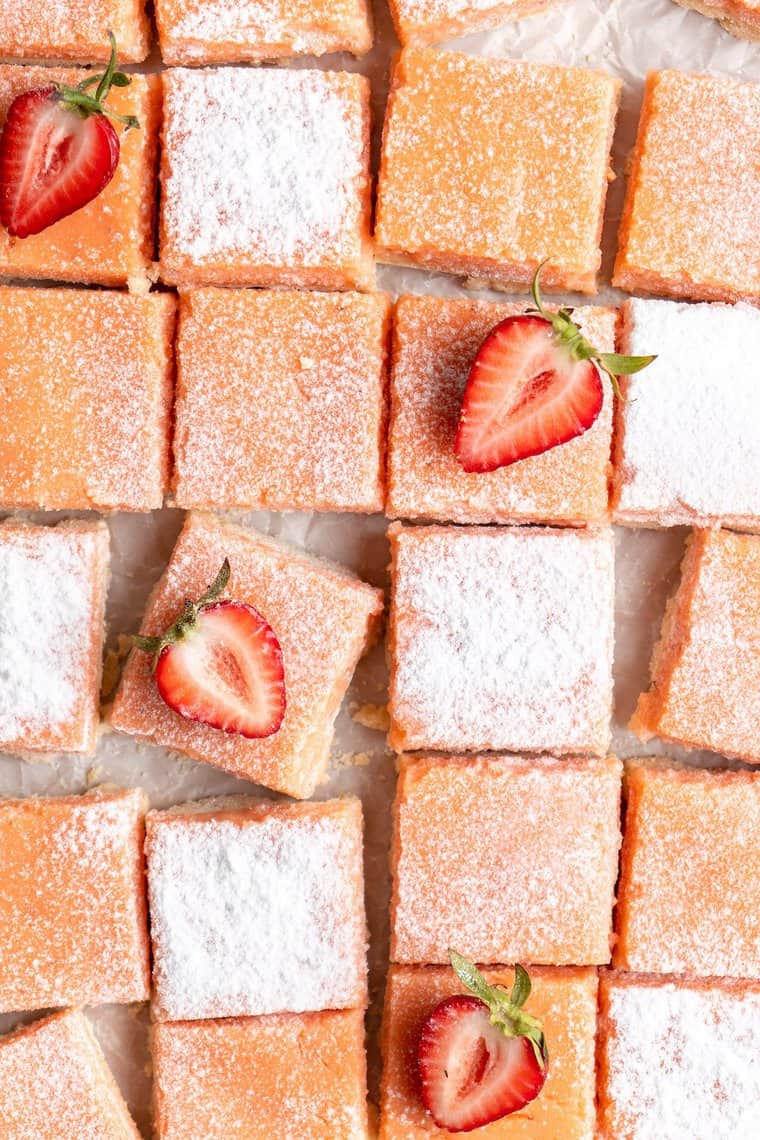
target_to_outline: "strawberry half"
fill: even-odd
[[[423,1103],[437,1126],[450,1132],[466,1132],[474,1130],[521,1109],[540,1093],[548,1074],[548,1053],[540,1022],[521,1010],[531,991],[530,977],[521,966],[515,966],[515,981],[511,993],[487,983],[482,974],[460,954],[450,950],[451,963],[459,978],[472,993],[450,997],[438,1004],[424,1024],[418,1046],[418,1067]]]
[[[218,600],[229,582],[231,565],[226,558],[217,578],[197,602],[187,602],[180,618],[160,637],[134,637],[136,647],[154,655],[153,669],[159,693],[168,706],[187,719],[203,723],[227,733],[253,738],[269,737],[280,728],[286,708],[283,659],[279,642],[266,620],[251,606],[236,601]]]
[[[639,372],[656,358],[652,356],[625,356],[598,352],[582,335],[568,308],[552,314],[543,307],[539,286],[541,265],[533,280],[533,296],[537,311],[505,319],[485,338],[470,372],[463,398],[454,452],[466,472],[488,472],[542,453],[582,435],[594,424],[602,409],[604,394],[602,372],[609,375],[618,393],[617,376]]]
[[[111,34],[111,59],[105,73],[88,77],[75,87],[57,83],[23,93],[12,102],[0,138],[0,221],[12,236],[23,238],[37,233],[85,206],[99,194],[110,181],[117,167],[120,154],[120,141],[111,119],[124,124],[127,129],[140,126],[135,117],[116,115],[106,109],[104,102],[113,86],[124,87],[131,83],[130,76],[116,70],[116,42]],[[89,95],[87,89],[97,84],[95,95]]]

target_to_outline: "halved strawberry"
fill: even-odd
[[[653,356],[630,357],[598,352],[582,335],[567,308],[551,314],[543,306],[539,291],[540,266],[533,281],[533,295],[537,312],[506,318],[484,340],[469,375],[463,398],[455,452],[465,472],[487,472],[539,454],[582,435],[594,424],[602,409],[604,394],[601,372],[608,373],[617,392],[617,375],[636,373],[654,360]]]
[[[418,1065],[423,1103],[438,1127],[453,1132],[467,1132],[486,1125],[522,1108],[540,1093],[548,1074],[548,1053],[540,1022],[521,1010],[531,990],[529,975],[522,967],[516,966],[514,986],[510,994],[498,987],[489,985],[481,973],[461,955],[450,950],[451,965],[471,994],[453,996],[439,1003],[424,1024],[418,1046]]]
[[[284,717],[286,701],[282,652],[272,628],[254,608],[241,602],[218,600],[229,582],[230,564],[226,559],[217,578],[197,602],[187,602],[182,615],[161,637],[134,637],[137,647],[154,655],[153,669],[159,693],[168,706],[187,719],[201,722],[224,732],[251,738],[267,737],[278,730]]]
[[[119,161],[121,142],[110,118],[121,122],[128,128],[140,126],[135,117],[114,115],[103,104],[113,86],[126,87],[131,81],[129,76],[116,70],[116,42],[111,34],[111,59],[105,73],[88,77],[75,87],[57,83],[20,94],[10,106],[0,140],[0,220],[11,235],[23,238],[37,233],[86,205],[100,193],[112,178]],[[97,84],[95,96],[87,94],[87,89]]]

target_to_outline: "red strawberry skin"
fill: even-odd
[[[271,627],[255,609],[240,602],[222,601],[203,608],[198,612],[197,625],[174,644],[165,645],[158,657],[154,675],[160,694],[169,707],[187,719],[200,722],[227,733],[253,738],[269,737],[280,728],[285,713],[286,703],[283,658],[279,643]]]
[[[580,436],[594,424],[602,409],[604,390],[599,370],[591,360],[575,360],[565,345],[559,343],[549,321],[540,315],[527,314],[506,318],[488,336],[479,350],[466,384],[455,448],[460,463],[466,472],[488,472],[544,452]]]
[[[21,94],[10,106],[0,141],[0,221],[12,236],[23,238],[36,234],[83,207],[99,195],[112,178],[118,164],[120,152],[119,137],[112,123],[102,113],[84,117],[63,102],[56,88],[49,86]]]
[[[438,1127],[453,1132],[469,1132],[521,1109],[539,1094],[546,1080],[547,1070],[540,1065],[531,1042],[525,1037],[509,1037],[491,1023],[488,1006],[477,997],[470,995],[457,995],[443,1000],[431,1013],[422,1029],[418,1049],[418,1069],[423,1103]]]

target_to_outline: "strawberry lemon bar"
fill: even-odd
[[[736,37],[752,41],[760,40],[760,6],[757,0],[675,0],[683,7],[695,10],[708,17],[716,19],[724,29]]]
[[[599,1140],[715,1140],[719,1137],[752,1140],[760,1130],[760,1070],[756,1062],[760,1052],[760,982],[678,979],[604,972],[600,980],[599,1089]]]
[[[651,666],[651,690],[641,696],[630,727],[645,741],[655,735],[695,748],[704,748],[753,763],[760,762],[757,726],[760,716],[760,537],[723,531],[695,530],[683,562],[680,586],[668,605],[659,642],[654,651]]]
[[[760,905],[760,773],[707,771],[669,768],[657,765],[634,765],[626,773],[627,805],[616,918],[615,966],[625,969],[656,973],[683,973],[706,976],[760,977],[760,943],[757,936],[757,916]]]
[[[161,698],[149,653],[135,648],[127,664],[114,703],[110,721],[115,728],[214,765],[299,798],[308,798],[325,776],[335,717],[357,662],[375,635],[383,607],[383,594],[343,570],[254,532],[197,512],[188,516],[166,572],[153,591],[141,633],[157,640],[181,614],[188,598],[199,598],[217,574],[224,560],[229,559],[234,597],[219,616],[220,643],[239,644],[240,628],[234,618],[240,608],[253,613],[270,632],[263,644],[254,639],[251,662],[261,681],[261,702],[280,711],[264,731],[221,731],[212,693],[208,717],[188,719],[174,709],[171,689],[184,690],[186,682],[204,676],[202,661],[186,660],[193,677],[183,676],[179,669],[171,685],[171,665],[166,670],[169,682]]]
[[[379,259],[460,274],[503,287],[528,286],[539,263],[547,260],[543,282],[548,289],[593,293],[601,258],[599,246],[609,170],[609,154],[621,82],[597,71],[479,58],[458,53],[408,49],[399,56],[394,67],[384,131],[377,199],[375,233]]]
[[[280,291],[238,291],[207,289],[182,294],[177,345],[177,393],[174,446],[175,461],[174,498],[180,507],[381,511],[384,504],[384,463],[386,412],[386,363],[391,301],[383,294],[332,294]]]
[[[155,0],[156,18],[163,61],[169,65],[262,61],[306,55],[320,55],[344,50],[360,57],[372,47],[371,5],[368,0],[243,0],[232,5],[226,0]]]
[[[67,1010],[34,1022],[0,1038],[0,1134],[6,1140],[98,1140],[141,1140],[141,1135],[131,1118],[115,1080],[108,1068],[101,1049],[83,1013],[73,1010]]]
[[[80,209],[56,220],[56,209],[68,206],[70,190],[81,191],[101,159],[80,143],[69,150],[77,165],[68,179],[59,154],[45,152],[35,144],[45,133],[42,120],[50,104],[32,100],[14,129],[14,175],[18,164],[33,163],[36,155],[47,170],[60,174],[59,190],[53,195],[41,195],[52,225],[19,241],[0,226],[0,276],[8,278],[44,279],[111,286],[128,286],[145,293],[153,270],[157,180],[158,139],[161,113],[161,90],[159,77],[134,75],[129,86],[111,88],[106,106],[112,114],[136,117],[140,127],[125,130],[123,123],[116,126],[120,152],[112,179],[99,194],[97,180],[94,185],[95,197]],[[62,83],[72,86],[92,76],[92,72],[28,67],[0,66],[0,124],[4,123],[11,103],[20,95]],[[25,185],[38,185],[28,169]],[[0,175],[7,175],[0,164]],[[98,115],[88,121],[98,122]]]
[[[757,192],[757,171],[760,160],[760,86],[713,75],[695,75],[668,70],[651,73],[647,79],[636,145],[632,155],[613,283],[631,292],[643,292],[697,300],[760,301],[760,197]]]
[[[369,161],[370,112],[368,80],[360,75],[310,70],[229,68],[217,70],[171,70],[163,73],[164,111],[160,237],[161,279],[172,285],[251,285],[329,289],[373,288],[374,275],[369,228],[371,211]]]
[[[0,287],[0,417],[5,425],[0,443],[0,503],[6,508],[131,510],[148,511],[162,506],[169,468],[169,426],[172,392],[172,344],[176,300],[169,294],[136,296],[114,291]]]
[[[98,719],[105,606],[109,567],[109,534],[103,522],[67,521],[53,527],[35,526],[19,520],[5,520],[0,526],[0,574],[3,601],[0,613],[0,655],[4,664],[0,674],[0,751],[13,753],[48,752],[95,753]]]
[[[607,963],[610,959],[614,890],[618,867],[621,766],[619,761],[488,756],[480,758],[402,758],[394,816],[391,960],[403,963],[445,963],[451,946],[476,961],[521,961],[554,965]]]
[[[157,1140],[228,1140],[235,1135],[250,1140],[296,1137],[311,1140],[368,1140],[363,1012],[357,1009],[300,1014],[269,1015],[255,1018],[156,1024],[153,1029],[152,1054],[154,1071]]]
[[[0,1011],[5,1012],[81,1004],[128,1003],[148,1000],[150,989],[149,954],[143,859],[145,797],[141,791],[103,788],[78,796],[0,800],[0,926],[3,936],[0,958]]]
[[[564,525],[603,520],[607,516],[609,461],[612,427],[612,388],[608,377],[603,376],[604,404],[592,427],[572,441],[493,472],[466,472],[455,455],[455,441],[466,382],[484,338],[505,318],[525,312],[524,306],[406,295],[398,301],[394,322],[391,381],[391,410],[388,447],[388,501],[386,511],[391,517],[473,523],[543,522]],[[573,312],[583,333],[602,351],[614,352],[616,312],[612,309],[587,307]]]
[[[398,750],[433,749],[448,751],[500,750],[604,755],[609,744],[612,691],[613,597],[613,540],[611,530],[496,529],[440,527],[404,528],[396,524],[389,529],[392,557],[392,599],[389,631],[391,746]]]
[[[106,62],[108,58],[108,32],[113,32],[119,44],[119,60],[123,63],[141,62],[148,54],[151,40],[150,25],[145,9],[145,0],[4,0],[0,9],[0,58],[27,63],[33,60],[43,61]]]
[[[159,1020],[188,1020],[365,1007],[367,997],[362,854],[362,813],[359,801],[351,798],[307,805],[238,798],[197,803],[147,815],[147,857],[156,1001],[154,1011]]]
[[[404,47],[420,47],[468,34],[495,28],[502,24],[542,11],[551,5],[555,0],[390,0],[390,6],[399,39]]]
[[[760,310],[745,304],[684,304],[670,301],[633,299],[622,306],[621,352],[634,354],[650,348],[658,357],[645,373],[619,379],[624,399],[617,403],[616,414],[613,508],[616,521],[637,526],[724,525],[746,530],[760,530],[760,407],[757,398],[758,361],[760,357]]]

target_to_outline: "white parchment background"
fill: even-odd
[[[760,82],[760,44],[746,44],[732,38],[715,23],[665,0],[566,0],[555,9],[494,32],[457,40],[456,47],[486,55],[602,68],[623,78],[624,88],[614,150],[614,164],[619,177],[610,190],[607,213],[603,281],[608,281],[622,199],[624,159],[634,140],[644,74],[654,68],[671,67],[693,71],[713,71]],[[338,720],[334,749],[335,769],[319,798],[351,791],[363,798],[366,822],[366,868],[373,1006],[369,1017],[370,1085],[373,1098],[377,1087],[377,1034],[379,1003],[387,957],[388,843],[395,770],[381,733],[360,727],[350,714],[363,704],[384,704],[387,680],[381,646],[360,666]],[[614,746],[620,756],[656,751],[679,756],[677,748],[645,748],[624,730],[639,691],[647,685],[649,655],[657,634],[665,599],[676,583],[686,531],[678,530],[663,533],[619,530],[617,552],[616,691]],[[145,788],[154,807],[212,794],[260,791],[251,785],[204,765],[188,761],[115,734],[103,734],[95,761],[59,757],[33,764],[14,758],[0,757],[0,795],[53,794],[81,790],[103,781]],[[181,511],[166,510],[146,516],[113,515],[110,519],[113,571],[108,610],[110,644],[119,633],[136,631],[146,597],[165,564],[182,521]],[[385,520],[380,517],[258,514],[236,517],[315,552],[341,561],[375,584],[386,584]],[[107,1007],[88,1011],[144,1136],[150,1136],[150,1083],[146,1008]],[[359,62],[336,56],[318,62],[320,67],[346,67],[371,76],[377,129],[381,126],[390,57],[397,48],[385,0],[375,0],[377,43],[371,55]],[[379,286],[395,294],[406,291],[461,295],[464,289],[454,280],[411,270],[380,268]],[[725,763],[705,754],[691,754],[691,762]],[[0,1031],[22,1019],[11,1015],[0,1018]],[[599,300],[615,301],[618,294],[603,287]],[[362,764],[349,766],[346,758],[359,753]],[[314,61],[302,61],[296,66],[315,66]]]

